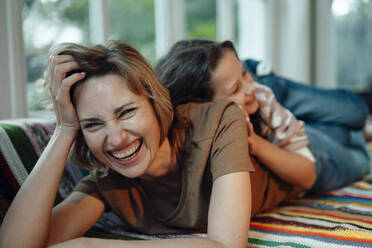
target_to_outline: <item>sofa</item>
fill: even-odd
[[[247,247],[372,247],[372,174],[368,174],[359,181],[345,187],[333,191],[313,194],[287,202],[273,209],[268,210],[252,218]],[[32,169],[51,136],[55,127],[53,121],[44,119],[28,119],[0,120],[0,221],[2,221],[10,204],[16,193]],[[206,237],[204,233],[168,235],[147,235],[129,232],[117,216],[111,212],[105,212],[95,226],[84,235],[91,237],[97,237],[121,239],[155,239],[171,237]],[[62,201],[73,189],[77,182],[89,172],[67,161],[56,198],[55,203]],[[367,144],[370,153],[372,156],[372,138]],[[372,118],[367,123],[368,130],[372,130]]]

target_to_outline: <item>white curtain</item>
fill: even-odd
[[[0,76],[0,119],[23,118],[27,116],[26,83],[26,72],[23,42],[22,21],[22,0],[6,0],[4,1],[0,1],[0,23],[3,23],[0,26]]]
[[[271,63],[273,70],[280,75],[303,83],[327,87],[334,87],[334,73],[332,43],[332,38],[331,7],[332,0],[239,0],[239,53],[244,58],[251,57]]]

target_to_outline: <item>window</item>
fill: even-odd
[[[28,111],[30,116],[37,116],[43,113],[44,106],[43,99],[44,95],[40,93],[42,87],[39,83],[47,66],[48,59],[47,57],[49,49],[52,45],[64,42],[74,42],[82,44],[91,44],[91,39],[89,13],[90,8],[88,0],[74,1],[76,0],[66,0],[62,1],[52,0],[25,0],[23,6],[23,32],[25,51],[27,75],[27,85]],[[143,0],[139,1],[131,0],[113,0],[108,2],[109,30],[109,39],[121,40],[130,44],[137,48],[151,64],[155,62],[155,38],[154,15],[154,0]]]
[[[89,43],[89,11],[88,0],[75,1],[71,0],[58,1],[56,0],[25,0],[23,7],[23,32],[26,61],[27,77],[27,90],[28,106],[30,115],[34,115],[38,111],[43,110],[42,95],[40,92],[41,85],[37,83],[40,78],[42,78],[47,65],[48,60],[47,56],[50,47],[55,44],[65,42]]]
[[[109,0],[109,38],[126,42],[132,45],[141,52],[143,56],[147,59],[150,64],[154,64],[156,60],[155,43],[155,33],[154,0]]]
[[[202,0],[204,1],[196,0],[185,0],[186,9],[187,29],[187,36],[195,38],[205,38],[209,39],[216,40],[216,0]]]
[[[43,110],[42,96],[39,92],[41,88],[39,81],[43,76],[48,61],[47,54],[52,45],[63,42],[75,42],[85,44],[93,42],[90,31],[96,31],[91,26],[95,20],[89,19],[89,14],[103,14],[107,21],[105,38],[127,42],[137,48],[153,66],[156,61],[155,26],[155,0],[107,0],[103,9],[94,5],[93,9],[90,0],[75,1],[71,0],[25,0],[23,6],[23,33],[25,50],[27,74],[27,92],[29,115],[33,116],[37,115],[39,110]],[[217,33],[216,20],[217,13],[216,9],[217,0],[180,0],[185,7],[165,10],[179,16],[185,12],[186,18],[187,34],[178,34],[177,38],[192,37],[198,37],[216,40]],[[238,18],[236,0],[233,4],[235,13],[227,18],[233,18],[235,33],[235,40],[237,40],[237,26]],[[225,23],[227,16],[222,16]],[[230,3],[229,0],[221,0]]]
[[[334,0],[332,3],[332,15],[334,28],[333,28],[335,55],[335,66],[337,86],[357,91],[366,91],[372,87],[372,4],[372,0]]]

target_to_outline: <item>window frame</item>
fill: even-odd
[[[0,23],[4,23],[0,26],[2,36],[7,38],[2,40],[0,51],[1,59],[0,80],[1,89],[0,105],[7,107],[2,107],[0,113],[0,119],[11,118],[23,118],[27,116],[27,103],[26,80],[26,74],[25,55],[23,43],[22,16],[22,9],[23,1],[19,0],[7,0],[1,1],[0,12],[1,19]]]
[[[278,22],[275,18],[273,8],[277,0],[216,0],[216,10],[217,40],[224,40],[229,39],[234,40],[235,20],[236,15],[238,19],[239,44],[238,51],[242,58],[249,57],[272,61],[274,70],[276,64],[283,64],[280,54],[286,54],[284,50],[275,55],[274,48],[280,38],[275,36],[276,26]],[[1,91],[0,103],[2,107],[0,111],[0,119],[23,118],[28,116],[25,54],[23,40],[22,0],[2,0],[0,4],[0,35],[7,38],[0,41],[0,54],[2,58],[0,69],[1,75],[0,79]],[[306,58],[292,61],[296,64],[285,65],[295,69],[302,65],[307,73],[303,73],[305,77],[296,79],[302,82],[310,82],[318,86],[335,87],[335,71],[334,67],[331,30],[332,26],[331,19],[331,8],[332,0],[314,0],[309,4],[311,21],[308,35],[303,40],[310,36],[310,41],[305,41],[309,44],[307,54],[311,54]],[[154,0],[155,12],[156,54],[157,58],[161,56],[178,40],[186,37],[186,31],[185,0]],[[92,17],[90,21],[92,43],[104,43],[109,36],[108,0],[91,0],[89,8]],[[292,77],[286,71],[276,70],[281,76]],[[254,20],[246,18],[255,11],[259,11]],[[298,1],[282,0],[290,7]],[[261,23],[258,28],[252,28],[252,21]],[[254,50],[256,54],[245,52],[246,47],[251,47],[247,51]]]

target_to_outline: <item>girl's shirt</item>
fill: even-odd
[[[254,81],[255,90],[255,94],[259,107],[260,115],[264,121],[262,124],[262,131],[261,135],[275,145],[284,149],[301,155],[313,162],[315,161],[314,157],[308,146],[309,142],[305,133],[305,126],[303,122],[296,119],[294,115],[288,110],[278,103],[271,89],[268,87]]]

